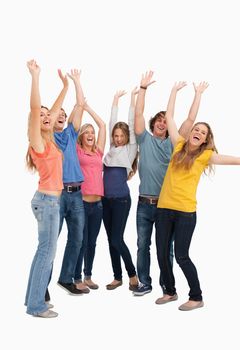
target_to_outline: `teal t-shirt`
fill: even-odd
[[[139,146],[139,164],[138,166],[140,182],[139,189],[139,195],[159,196],[162,185],[167,168],[172,154],[173,148],[171,141],[169,137],[163,140],[152,135],[145,129],[143,133],[136,136],[137,142]]]

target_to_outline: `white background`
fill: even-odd
[[[1,57],[1,152],[1,245],[1,340],[1,348],[11,349],[15,347],[27,349],[57,348],[122,349],[168,348],[172,349],[239,348],[238,326],[239,306],[239,238],[239,182],[240,168],[233,166],[217,168],[215,176],[202,178],[198,191],[198,221],[191,247],[191,255],[198,269],[205,303],[205,308],[187,313],[178,311],[177,306],[187,300],[188,287],[185,278],[175,263],[174,268],[179,301],[163,306],[157,306],[154,302],[161,294],[158,282],[159,274],[153,237],[151,274],[153,279],[153,292],[137,299],[128,290],[128,279],[124,269],[124,285],[114,291],[107,291],[104,286],[113,279],[105,231],[102,227],[98,240],[93,276],[101,289],[80,297],[71,297],[56,285],[66,240],[66,228],[61,232],[50,290],[55,308],[60,317],[50,320],[38,319],[25,314],[24,298],[30,264],[36,247],[37,237],[36,223],[30,210],[30,202],[37,185],[38,176],[27,173],[24,161],[27,144],[27,117],[29,109],[30,75],[26,67],[26,61],[35,58],[41,67],[41,95],[43,104],[50,107],[61,88],[61,83],[57,75],[57,69],[62,67],[63,73],[77,67],[82,70],[82,83],[88,102],[104,120],[108,121],[113,95],[118,88],[129,91],[139,83],[142,73],[150,69],[154,70],[156,82],[147,92],[145,115],[147,120],[157,112],[165,109],[171,86],[177,80],[187,80],[188,86],[179,93],[176,106],[176,121],[179,125],[186,116],[193,97],[192,82],[208,81],[210,85],[203,95],[198,120],[208,121],[213,129],[219,153],[240,155],[239,136],[240,127],[239,104],[239,29],[238,1],[177,0],[159,1],[124,1],[47,1],[7,1],[0,8]],[[139,182],[137,174],[130,182],[132,206],[125,234],[125,238],[135,263],[136,259],[136,239],[135,216]],[[120,100],[119,118],[126,121],[130,94]],[[71,112],[75,98],[73,86],[70,81],[70,89],[64,104],[67,113]]]

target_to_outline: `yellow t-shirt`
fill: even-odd
[[[212,150],[205,150],[200,156],[196,158],[191,168],[187,170],[183,168],[173,169],[172,160],[170,161],[164,180],[160,194],[157,206],[159,208],[163,208],[177,210],[187,212],[195,212],[197,203],[196,198],[196,193],[201,174],[208,165],[213,152]],[[182,149],[183,145],[185,141],[181,136],[174,147],[173,155]]]

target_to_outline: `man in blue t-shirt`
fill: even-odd
[[[82,106],[84,99],[80,81],[80,71],[74,69],[68,75],[73,81],[75,86],[77,103],[68,119],[68,124],[66,128],[64,128],[67,117],[65,112],[62,108],[54,125],[54,137],[56,143],[63,153],[63,180],[64,188],[61,195],[60,204],[60,220],[59,235],[61,231],[64,219],[65,219],[67,227],[67,239],[58,285],[73,295],[79,295],[85,292],[76,288],[74,281],[75,271],[83,239],[84,220],[85,216],[81,190],[81,184],[84,179],[77,154],[76,149],[76,145],[78,134],[81,124],[83,112]]]
[[[137,296],[142,296],[152,291],[152,280],[150,276],[150,250],[152,230],[155,223],[157,211],[157,203],[166,171],[170,160],[173,149],[171,141],[168,135],[167,126],[165,116],[165,110],[158,113],[149,121],[149,125],[152,135],[147,131],[145,125],[145,120],[143,115],[145,102],[145,96],[148,86],[155,82],[152,80],[153,72],[149,71],[143,75],[140,84],[140,89],[137,98],[135,112],[135,133],[137,138],[137,142],[139,146],[139,175],[140,179],[139,194],[137,209],[137,244],[138,248],[137,255],[137,271],[140,284],[132,293]],[[209,84],[202,82],[197,87],[194,83],[195,92],[194,99],[187,118],[180,127],[179,132],[186,139],[195,121],[199,107],[202,93]],[[173,242],[172,242],[169,253],[171,263],[173,260]],[[164,292],[164,285],[160,275],[160,284]]]

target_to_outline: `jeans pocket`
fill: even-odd
[[[180,216],[188,218],[194,218],[196,216],[196,212],[181,212]]]
[[[100,202],[97,202],[97,208],[100,210],[104,209],[103,208],[102,201],[98,201]]]
[[[34,215],[38,222],[42,221],[43,217],[43,207],[38,204],[36,204],[32,203],[32,210]]]

